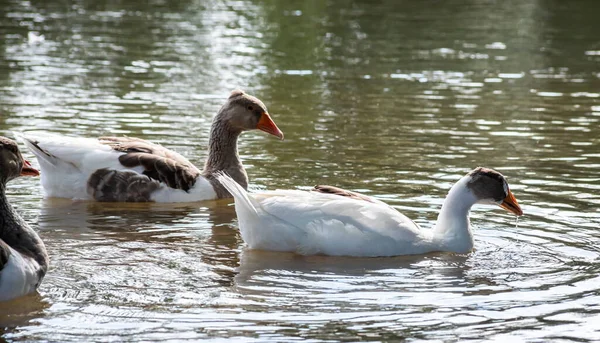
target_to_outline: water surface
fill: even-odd
[[[254,189],[301,188],[324,182],[365,193],[388,202],[426,228],[431,228],[448,188],[472,168],[482,165],[504,172],[526,215],[518,220],[498,208],[476,207],[471,217],[475,230],[476,251],[466,255],[446,254],[371,259],[295,255],[245,250],[229,200],[189,204],[104,204],[42,198],[38,178],[22,178],[11,183],[9,191],[13,204],[41,235],[51,256],[51,267],[38,294],[0,305],[0,336],[7,341],[177,341],[205,339],[247,341],[459,341],[600,341],[600,162],[598,122],[600,118],[600,4],[596,1],[492,1],[440,2],[331,0],[327,1],[115,1],[37,2],[0,0],[0,134],[12,137],[12,131],[37,129],[76,136],[128,135],[156,141],[183,154],[199,166],[205,160],[211,119],[232,90],[239,87],[262,99],[287,138],[283,143],[262,133],[244,133],[239,148]]]

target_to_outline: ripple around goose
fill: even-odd
[[[202,172],[184,157],[159,145],[141,139],[125,137],[75,138],[43,133],[14,133],[37,156],[42,172],[42,185],[46,196],[88,200],[128,202],[188,202],[230,197],[230,195],[213,176],[215,172],[226,172],[246,189],[248,184],[248,177],[237,152],[237,139],[243,131],[258,129],[283,139],[283,134],[272,120],[265,106],[260,100],[241,91],[235,89],[214,118],[211,129],[208,157]]]
[[[450,190],[445,200],[433,230],[424,230],[407,217],[388,205],[371,197],[329,186],[317,186],[310,192],[295,190],[281,190],[259,193],[249,193],[226,174],[217,174],[217,178],[234,197],[241,235],[251,249],[295,252],[308,255],[313,254],[356,256],[386,256],[420,254],[435,251],[445,251],[463,253],[471,251],[474,245],[468,213],[474,204],[495,204],[519,216],[523,214],[503,175],[494,170],[480,167],[472,171],[458,181]]]

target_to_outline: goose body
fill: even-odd
[[[7,256],[7,260],[0,271],[0,301],[6,301],[28,294],[33,293],[41,282],[42,276],[39,275],[42,268],[40,263],[8,246],[4,247]]]
[[[32,168],[29,163],[23,160],[16,143],[4,137],[0,137],[0,301],[6,301],[34,292],[41,282],[48,268],[48,258],[44,244],[39,237],[9,204],[5,192],[7,182],[20,175],[31,176],[39,175],[38,171]]]
[[[46,197],[58,197],[82,200],[139,202],[149,201],[164,202],[188,202],[230,197],[229,193],[214,179],[213,174],[220,171],[231,173],[236,181],[247,187],[248,178],[237,151],[237,139],[243,131],[257,129],[267,132],[280,138],[284,136],[271,119],[264,104],[256,98],[239,91],[234,91],[215,117],[212,124],[208,158],[202,171],[180,154],[153,143],[138,138],[122,137],[79,138],[43,133],[14,133],[36,155],[42,171],[41,182]]]
[[[84,138],[62,136],[46,133],[15,133],[36,156],[41,170],[41,181],[45,196],[67,198],[80,200],[117,201],[141,201],[174,202],[199,201],[217,198],[217,193],[208,179],[201,175],[201,171],[184,157],[159,145],[135,138],[119,137]],[[123,160],[143,157],[146,154],[150,160],[148,167],[149,172],[145,174],[147,168],[138,160],[129,165],[123,165]]]
[[[476,203],[491,203],[500,205],[520,216],[522,212],[504,179],[500,174],[489,169],[478,168],[457,182],[449,192],[433,230],[422,229],[406,216],[381,201],[356,193],[329,186],[318,186],[312,191],[282,190],[250,194],[227,175],[216,176],[234,197],[240,230],[244,240],[251,249],[294,252],[301,254],[313,254],[353,256],[387,256],[419,254],[435,251],[445,251],[464,253],[473,250],[473,240],[468,214],[472,205]]]

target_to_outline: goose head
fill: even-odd
[[[218,119],[228,123],[229,127],[237,131],[245,131],[257,129],[283,139],[284,135],[271,118],[265,105],[259,99],[240,90],[234,90],[219,112]]]
[[[490,204],[497,205],[508,211],[513,213],[518,216],[524,215],[515,197],[511,191],[505,178],[502,174],[492,169],[479,167],[467,174],[467,180],[466,187],[470,190],[477,200],[477,203]]]
[[[39,176],[39,171],[33,168],[29,162],[23,159],[16,142],[4,137],[0,137],[0,180],[5,183],[19,176]]]

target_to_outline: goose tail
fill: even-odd
[[[235,201],[236,207],[237,212],[240,217],[244,214],[248,214],[254,217],[258,217],[258,211],[259,205],[256,200],[252,198],[244,188],[235,181],[228,175],[222,172],[214,174],[217,179],[227,190],[233,197]]]
[[[25,144],[30,151],[35,155],[42,168],[52,166],[56,167],[61,163],[60,159],[53,155],[49,152],[40,147],[38,139],[36,137],[20,132],[12,132],[18,140]]]

